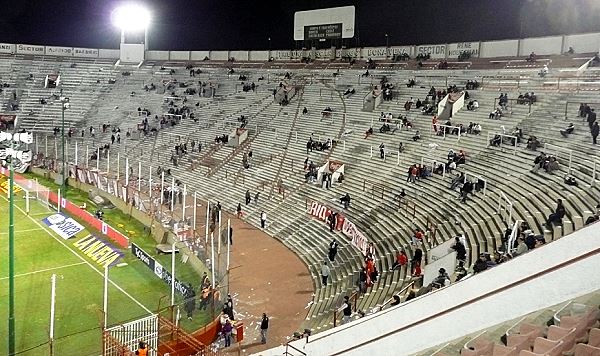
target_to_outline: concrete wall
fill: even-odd
[[[151,60],[169,60],[169,52],[167,51],[147,51],[146,54],[146,59]]]
[[[480,58],[506,57],[511,56],[516,56],[518,51],[519,44],[519,40],[504,40],[500,41],[495,41],[481,42],[480,49]]]
[[[218,60],[225,61],[229,59],[229,51],[210,51],[210,59],[213,60]]]
[[[210,59],[210,51],[191,51],[190,54],[190,59],[196,61],[200,61],[204,59],[205,57],[209,57]]]
[[[596,291],[600,288],[600,257],[600,240],[594,237],[600,233],[600,224],[594,224],[492,269],[440,290],[433,292],[397,306],[316,335],[310,338],[308,344],[304,340],[292,342],[293,346],[310,355],[341,354],[348,355],[388,355],[397,354],[398,346],[402,346],[402,354],[412,354],[462,337],[467,335]],[[275,349],[262,353],[262,355],[275,355]],[[526,278],[538,275],[533,279]]]
[[[594,53],[599,51],[600,47],[600,33],[590,33],[586,34],[566,35],[564,41],[563,52],[568,51],[569,47],[573,47],[576,53]]]
[[[99,49],[99,51],[98,56],[101,58],[106,58],[119,59],[120,57],[120,50],[116,49]]]
[[[188,61],[190,58],[190,52],[188,51],[170,51],[169,54],[169,59],[173,61]]]
[[[520,56],[526,56],[533,52],[534,52],[538,55],[560,54],[562,49],[562,36],[555,36],[553,37],[527,38],[521,40],[520,48],[519,53]]]
[[[252,61],[267,61],[269,58],[269,51],[249,51],[249,60]]]
[[[249,55],[249,51],[230,51],[229,56],[235,58],[235,61],[248,61]]]

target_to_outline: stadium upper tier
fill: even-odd
[[[398,62],[383,59],[372,62],[316,61],[304,64],[297,61],[252,62],[148,60],[137,65],[115,65],[116,59],[109,60],[20,55],[5,55],[0,64],[0,78],[10,86],[3,88],[2,107],[6,113],[16,103],[17,127],[35,132],[34,151],[52,159],[60,157],[60,131],[63,113],[66,131],[72,128],[67,151],[68,161],[97,166],[89,157],[98,147],[110,144],[111,159],[97,162],[100,172],[127,171],[125,156],[135,168],[132,176],[138,176],[138,162],[143,162],[140,175],[145,179],[159,167],[170,169],[172,176],[186,184],[188,192],[196,191],[199,197],[219,202],[232,213],[241,201],[246,221],[258,226],[261,211],[268,214],[267,232],[298,254],[309,267],[316,286],[304,326],[316,332],[333,327],[333,310],[339,306],[344,296],[355,292],[365,256],[341,232],[330,232],[326,224],[307,213],[313,202],[341,212],[375,247],[375,264],[381,273],[372,287],[358,298],[357,310],[369,311],[382,305],[389,297],[415,282],[406,268],[389,271],[397,251],[403,248],[411,259],[418,246],[426,253],[459,235],[465,235],[467,252],[466,267],[471,267],[482,252],[493,253],[502,247],[504,232],[518,220],[549,242],[581,228],[587,218],[596,212],[598,189],[595,184],[598,149],[592,144],[587,122],[578,116],[579,103],[598,103],[596,90],[600,88],[595,69],[586,67],[592,56],[539,55],[534,63],[520,57],[497,59],[473,58],[453,69],[438,70],[439,60],[423,61],[424,66],[417,70],[418,61]],[[478,82],[478,88],[467,90],[471,97],[464,102],[478,100],[478,110],[459,109],[450,120],[453,127],[474,122],[481,124],[481,133],[434,135],[431,114],[423,115],[421,108],[404,108],[407,100],[424,100],[432,86],[441,91],[455,85],[461,93],[469,80]],[[449,150],[466,152],[466,162],[456,168],[472,180],[486,182],[486,188],[461,203],[458,191],[449,189],[455,173],[419,179],[415,184],[406,183],[409,166],[417,164],[447,163]],[[332,160],[344,164],[344,180],[327,189],[306,180],[305,159],[320,167]],[[321,266],[333,237],[341,244],[327,287],[321,283]],[[246,117],[247,140],[237,147],[216,142],[215,137],[230,133],[241,125],[240,116]],[[557,157],[560,166],[552,173],[530,171],[540,150]],[[376,100],[374,111],[363,110],[382,80],[392,85],[391,100]],[[517,126],[523,133],[523,140],[513,145],[504,140],[499,147],[488,145],[495,135],[511,135]],[[557,199],[562,199],[566,212],[560,223],[545,225],[548,215],[555,210]],[[500,92],[511,98],[499,120],[489,113],[497,108]],[[306,151],[309,138],[317,142],[336,141],[331,149]],[[393,114],[392,131],[381,133],[381,112]],[[416,228],[430,231],[421,245],[410,244]],[[46,75],[61,74],[59,88],[44,88]],[[537,99],[532,105],[517,102],[518,95],[534,91]],[[528,135],[536,135],[541,145],[537,152],[525,148]],[[243,205],[245,191],[261,194],[257,204]],[[343,210],[338,199],[348,192],[353,200],[349,210]],[[121,142],[111,144],[112,128],[120,127]],[[571,121],[574,125],[574,132],[565,137],[559,132]],[[187,143],[186,155],[176,155],[174,145]],[[69,97],[70,107],[63,112],[59,97]],[[566,185],[563,177],[570,173],[579,185]],[[397,122],[400,114],[412,123],[412,129]],[[543,78],[537,74],[547,63],[551,71]],[[203,145],[202,151],[188,149],[192,142]],[[143,134],[145,112],[151,112],[147,117],[148,135]],[[185,107],[185,118],[179,120],[175,111]],[[288,104],[283,106],[284,88],[289,88]],[[250,167],[245,169],[244,159],[252,151]],[[407,195],[400,203],[397,197],[403,188]],[[384,143],[384,159],[379,158],[380,144]],[[423,270],[434,261],[426,257]],[[371,126],[375,134],[364,137]],[[413,140],[418,129],[422,139]],[[415,86],[405,85],[412,78]],[[254,83],[254,90],[243,86]]]

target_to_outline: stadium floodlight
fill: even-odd
[[[114,25],[123,31],[130,32],[146,30],[150,23],[150,12],[145,8],[136,4],[124,4],[114,10],[112,14],[112,20]]]
[[[117,7],[112,13],[111,18],[113,25],[121,30],[121,43],[125,43],[125,33],[138,32],[144,32],[144,43],[147,50],[148,34],[148,30],[151,20],[151,15],[149,10],[139,4],[127,3]]]

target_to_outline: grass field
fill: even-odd
[[[67,241],[43,224],[42,219],[55,213],[38,202],[32,201],[29,216],[25,212],[23,194],[16,194],[15,219],[15,312],[17,354],[22,355],[33,355],[48,354],[51,278],[52,273],[57,275],[56,304],[55,355],[98,355],[102,352],[100,323],[102,319],[103,289],[103,268],[73,245],[94,232],[86,228]],[[108,315],[108,324],[112,325],[144,316],[156,311],[159,299],[170,293],[170,287],[156,276],[127,250],[122,250],[126,266],[110,268],[110,277]],[[0,199],[0,354],[8,354],[8,201],[4,192]],[[177,259],[177,278],[198,287],[199,276],[191,267],[182,263]],[[182,320],[182,325],[185,329],[192,330],[205,324],[210,316],[206,314],[196,314],[192,321]],[[140,236],[131,239],[148,253],[154,254],[154,242],[151,237]],[[155,256],[165,266],[170,266],[169,256]],[[71,200],[85,199],[81,192],[72,192]],[[117,217],[118,212],[113,219],[126,219]]]

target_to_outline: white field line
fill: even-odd
[[[55,233],[44,226],[39,222],[31,217],[32,216],[27,215],[25,211],[19,207],[15,206],[22,214],[26,216],[38,226],[42,229],[58,242],[79,259],[81,260],[101,276],[103,277],[104,275],[103,271],[100,271],[94,267],[91,263],[86,260],[76,252],[68,247],[63,241],[63,240],[56,237]],[[149,314],[152,314],[152,311],[147,308],[136,299],[109,278],[109,282],[116,288],[120,291]],[[2,197],[6,202],[9,199],[2,195]]]
[[[78,262],[80,263],[75,263],[61,266],[57,267],[49,268],[35,271],[21,274],[15,275],[15,278],[34,274],[39,273],[66,268],[79,265],[84,264],[84,262]],[[0,280],[5,280],[9,278],[10,277],[2,277]]]

